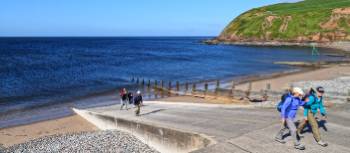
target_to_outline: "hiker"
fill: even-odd
[[[134,104],[137,108],[135,112],[136,116],[139,116],[140,114],[140,107],[142,106],[143,100],[142,96],[140,91],[137,91],[137,94],[135,98],[134,99]]]
[[[133,97],[133,93],[131,92],[130,91],[127,95],[129,103],[129,104],[133,104],[134,100]]]
[[[282,101],[281,108],[280,107],[282,123],[282,128],[278,133],[275,138],[275,140],[281,143],[286,143],[283,139],[284,135],[284,132],[289,129],[289,131],[291,135],[294,140],[294,146],[296,149],[303,150],[305,149],[305,146],[300,143],[297,136],[297,131],[296,126],[294,122],[299,106],[301,106],[305,104],[301,99],[304,94],[303,90],[301,88],[295,87],[292,90],[292,94],[286,97],[285,101]]]
[[[323,105],[323,100],[324,88],[322,87],[317,87],[315,92],[311,87],[309,95],[305,97],[304,114],[304,118],[299,125],[297,131],[300,136],[302,136],[302,132],[307,123],[309,123],[311,127],[313,136],[316,141],[319,145],[325,147],[329,145],[323,141],[322,140],[320,135],[318,123],[315,117],[318,111],[318,109],[320,110],[320,114],[323,116],[323,120],[326,120],[326,111]]]
[[[128,97],[127,96],[127,92],[126,88],[123,88],[120,93],[121,101],[121,106],[120,110],[122,110],[125,104],[126,110],[128,110],[127,106],[128,104],[128,100],[127,102]]]

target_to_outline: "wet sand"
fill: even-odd
[[[92,131],[99,130],[95,126],[91,124],[84,119],[77,115],[72,115],[74,116],[70,116],[57,119],[39,122],[26,125],[0,129],[0,144],[2,144],[6,147],[25,142],[34,139],[45,136],[59,134],[63,134],[79,132],[88,131]]]

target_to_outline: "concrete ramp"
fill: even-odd
[[[87,120],[102,130],[106,130],[115,129],[130,133],[135,136],[146,144],[150,146],[163,153],[177,153],[190,152],[208,146],[213,142],[209,138],[204,135],[193,133],[167,127],[162,127],[158,125],[154,125],[135,120],[127,119],[90,111],[86,110],[79,110],[73,108],[73,111]]]

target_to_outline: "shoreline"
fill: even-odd
[[[60,117],[59,118],[43,120],[27,124],[13,126],[2,128],[0,128],[0,144],[3,144],[7,147],[11,145],[28,141],[37,138],[50,135],[72,133],[84,131],[92,131],[97,129],[95,127],[75,114],[71,114],[71,115]],[[285,72],[281,72],[275,73],[269,75],[259,76],[256,75],[252,77],[240,82],[236,87],[243,90],[247,85],[248,82],[253,82],[253,86],[258,86],[252,89],[258,90],[265,87],[265,82],[272,82],[272,88],[276,88],[275,84],[280,84],[280,80],[289,83],[288,80],[298,81],[297,78],[303,78],[305,81],[308,78],[312,80],[325,79],[330,79],[335,77],[344,76],[341,74],[350,74],[350,65],[349,64],[345,65],[330,65],[323,67],[310,69],[304,68],[298,71]],[[180,102],[189,101],[187,102],[202,103],[215,103],[220,104],[221,99],[205,99],[197,97],[189,96],[173,96],[171,97],[165,97],[163,98],[159,97],[158,100]],[[90,100],[94,98],[100,99],[98,97],[90,96],[83,100]],[[329,74],[329,72],[337,72],[338,70],[343,72],[341,73]],[[305,77],[306,76],[317,76],[320,78]]]
[[[53,107],[63,107],[60,109],[65,109],[65,111],[58,114],[57,113],[46,117],[46,118],[39,117],[39,118],[32,121],[22,123],[12,124],[8,126],[0,127],[0,130],[4,128],[8,128],[30,124],[52,120],[59,119],[59,118],[72,116],[75,114],[70,110],[66,110],[68,108],[75,107],[88,108],[93,107],[106,106],[113,105],[119,103],[119,96],[115,95],[116,89],[98,92],[81,97],[77,97],[73,99],[59,103],[53,104],[49,104],[28,109],[24,109],[12,111],[8,113],[2,114],[5,116],[15,116],[23,111],[36,112],[36,110],[49,109]],[[247,83],[261,81],[286,76],[300,74],[310,71],[315,71],[319,69],[323,69],[325,67],[305,66],[300,66],[286,63],[287,65],[293,67],[287,70],[279,71],[268,73],[262,73],[239,76],[234,77],[230,77],[219,79],[220,81],[221,87],[230,88],[233,81],[237,87]],[[198,87],[206,82],[214,86],[216,80],[198,80],[196,81],[189,82],[189,84],[195,83],[200,85]],[[146,92],[144,95],[147,100],[157,99],[168,98],[167,96],[163,97],[155,97],[154,91],[150,91],[147,95],[152,97],[146,97],[146,96]],[[137,88],[136,85],[130,85],[129,87],[133,88]],[[184,84],[180,84],[180,86],[184,86]],[[331,64],[324,64],[329,66]],[[96,102],[95,103],[91,105],[92,102]],[[143,91],[147,91],[144,88]],[[100,101],[104,101],[101,104]]]
[[[268,41],[264,42],[260,41],[242,42],[227,41],[223,40],[223,41],[215,39],[210,39],[212,40],[204,40],[203,43],[210,45],[215,45],[220,44],[229,45],[248,46],[254,46],[277,47],[311,47],[313,43],[315,46],[316,47],[325,49],[329,49],[336,50],[333,52],[341,54],[343,53],[348,54],[350,53],[350,42],[341,41],[337,42],[323,42],[319,43],[315,42],[288,42]]]

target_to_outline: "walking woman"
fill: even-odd
[[[316,90],[316,92],[312,89],[311,88],[310,95],[306,98],[305,102],[307,103],[304,105],[304,117],[303,121],[299,124],[298,130],[298,134],[301,135],[302,132],[307,123],[309,123],[311,127],[314,139],[316,140],[319,145],[324,147],[328,146],[328,144],[322,141],[320,135],[318,123],[315,117],[316,117],[318,111],[319,109],[322,116],[323,116],[323,120],[326,120],[326,111],[323,104],[323,100],[324,88],[322,87],[317,87]]]
[[[128,101],[127,92],[126,88],[123,88],[120,93],[121,99],[121,106],[120,110],[122,110],[125,105],[126,109],[127,110],[128,110],[128,106],[126,105],[128,105]]]
[[[303,150],[305,149],[305,146],[301,144],[297,136],[297,131],[296,126],[294,121],[296,117],[297,112],[299,108],[299,106],[303,106],[305,104],[301,99],[304,94],[303,90],[301,88],[295,87],[292,91],[292,95],[287,97],[283,103],[281,110],[282,128],[278,133],[275,138],[275,140],[281,143],[286,143],[283,139],[285,131],[289,130],[291,135],[294,140],[294,146],[296,149]]]

